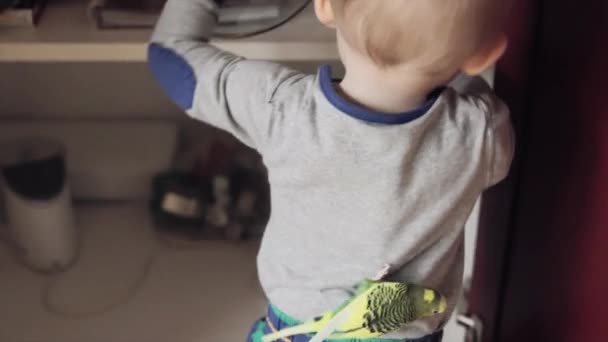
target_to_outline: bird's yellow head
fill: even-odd
[[[432,316],[445,313],[447,309],[447,302],[446,298],[437,291],[433,289],[423,288],[425,287],[414,286],[413,292],[415,293],[415,306],[417,313],[418,317],[425,317]]]

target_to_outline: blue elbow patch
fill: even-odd
[[[193,69],[185,60],[185,59],[172,50],[155,43],[151,43],[148,48],[148,65],[161,87],[178,106],[184,110],[192,109],[195,87],[196,89],[196,78]]]

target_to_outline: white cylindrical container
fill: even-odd
[[[2,185],[5,209],[11,235],[24,263],[37,271],[50,272],[61,271],[70,266],[75,259],[77,251],[77,240],[65,162],[64,149],[60,143],[44,139],[27,139],[4,145],[0,162]]]

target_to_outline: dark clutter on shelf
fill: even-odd
[[[270,197],[266,171],[255,152],[247,150],[243,151],[219,142],[215,142],[206,158],[199,159],[191,172],[171,171],[157,176],[154,181],[151,207],[157,226],[162,232],[193,240],[230,240],[253,239],[261,237],[270,213]]]

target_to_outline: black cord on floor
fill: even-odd
[[[68,310],[59,306],[53,302],[53,294],[61,275],[53,275],[41,289],[41,303],[44,310],[51,314],[64,318],[75,319],[86,319],[102,315],[125,305],[132,301],[143,287],[150,274],[153,267],[161,253],[155,253],[145,260],[142,270],[133,283],[128,289],[125,295],[115,301],[93,309],[80,311],[74,310]]]
[[[87,319],[103,315],[119,308],[131,302],[137,295],[144,286],[152,271],[154,266],[161,258],[165,254],[169,252],[175,252],[194,251],[199,250],[208,246],[209,241],[194,241],[180,238],[164,233],[156,232],[155,235],[160,246],[157,250],[150,255],[144,262],[141,271],[137,276],[124,295],[115,301],[103,305],[99,307],[86,310],[70,310],[61,307],[57,304],[53,302],[53,294],[56,290],[59,281],[63,274],[51,275],[46,283],[42,286],[40,294],[41,304],[44,310],[49,313],[56,316],[69,319]]]

